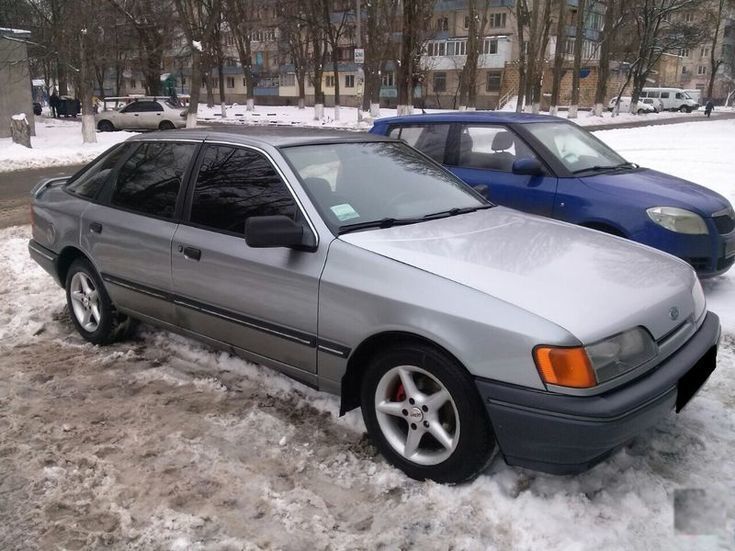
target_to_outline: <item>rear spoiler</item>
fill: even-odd
[[[43,191],[49,187],[54,184],[59,185],[69,180],[70,176],[59,177],[47,178],[43,179],[31,189],[31,196],[35,198],[39,196]]]

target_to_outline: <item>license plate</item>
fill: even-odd
[[[678,388],[676,404],[676,412],[680,412],[701,387],[714,370],[716,365],[717,346],[713,346],[678,382]]]

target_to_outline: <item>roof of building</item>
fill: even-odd
[[[557,117],[547,115],[501,111],[452,111],[454,112],[423,114],[419,114],[403,116],[383,118],[376,120],[375,124],[387,125],[385,124],[420,122],[433,122],[437,123],[442,122],[466,122],[475,123],[479,122],[508,124],[517,123],[546,122],[564,120]]]
[[[221,141],[246,144],[269,145],[277,147],[322,143],[396,141],[383,136],[360,132],[330,129],[278,126],[223,125],[208,127],[199,127],[191,129],[168,130],[141,134],[129,140],[164,139],[187,139],[217,141]]]

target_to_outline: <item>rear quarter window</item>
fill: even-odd
[[[98,194],[112,173],[116,166],[122,159],[131,150],[132,144],[128,143],[123,143],[112,148],[93,161],[91,165],[66,185],[66,190],[76,195],[86,198],[95,198]]]

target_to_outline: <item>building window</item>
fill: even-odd
[[[348,62],[353,60],[353,47],[339,47],[337,52],[339,61],[346,61]]]
[[[335,80],[334,75],[327,75],[325,78],[325,87],[328,88],[334,88],[335,84]]]
[[[705,57],[709,56],[710,51],[709,47],[702,47],[700,50],[700,55],[701,57]]]
[[[689,49],[685,48],[680,48],[679,51],[678,55],[681,57],[689,57]]]
[[[488,23],[491,28],[504,28],[506,25],[506,13],[494,13],[490,15]]]
[[[435,72],[433,75],[433,89],[435,93],[446,92],[446,72]]]
[[[602,29],[603,25],[603,19],[602,14],[598,13],[592,13],[588,15],[587,28],[598,31]]]
[[[345,75],[344,82],[345,89],[346,88],[354,88],[355,86],[355,76],[351,74],[347,74],[349,75]]]
[[[394,87],[394,74],[392,71],[388,71],[381,74],[381,86],[384,87]]]
[[[688,12],[684,14],[684,21],[688,23],[690,23],[694,20],[694,16],[693,13],[689,12]]]
[[[688,71],[686,66],[683,66],[682,69],[682,75],[685,75]]]
[[[436,30],[441,32],[445,30],[445,32],[449,30],[448,19],[449,18],[443,17],[437,19],[436,24]]]
[[[186,77],[182,75],[181,78],[181,84],[182,86],[186,85]]]
[[[488,71],[487,75],[486,86],[486,92],[499,92],[501,88],[502,72],[500,71]]]
[[[235,81],[234,77],[226,77],[226,84],[227,88],[234,88],[235,86]]]
[[[700,76],[708,74],[707,73],[707,67],[703,65],[699,65],[697,69],[697,75],[701,75]]]
[[[467,29],[469,28],[470,18],[469,16],[465,16],[464,19],[464,28]]]
[[[483,47],[482,54],[498,54],[498,40],[494,38],[486,38],[483,42]]]
[[[296,85],[295,73],[289,73],[287,74],[283,74],[280,76],[280,80],[281,86],[288,87],[292,87]]]
[[[130,87],[133,89],[137,88],[136,87],[136,80],[132,79],[130,81]]]

